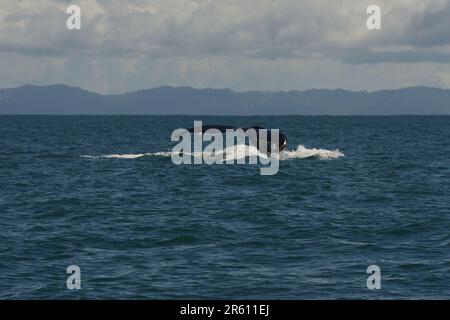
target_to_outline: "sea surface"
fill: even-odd
[[[438,116],[348,117],[309,116],[266,117],[139,116],[0,116],[0,299],[329,299],[449,299],[450,293],[450,117]],[[204,124],[222,124],[244,126],[260,124],[268,128],[279,128],[289,138],[289,146],[277,175],[262,176],[258,165],[175,165],[171,160],[171,134],[174,129],[192,127],[194,120],[202,120]],[[66,268],[75,264],[81,268],[81,290],[68,290]],[[375,264],[381,269],[381,290],[369,290],[367,286],[367,267]]]

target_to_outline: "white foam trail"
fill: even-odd
[[[96,156],[88,155],[83,155],[80,157],[88,158],[92,158],[96,159],[100,158],[121,159],[133,159],[140,158],[146,156],[162,156],[169,157],[172,153],[168,151],[166,152],[147,153],[133,154],[116,154],[100,155]]]
[[[281,160],[285,160],[299,158],[307,158],[314,157],[323,160],[331,159],[335,159],[346,156],[338,149],[334,150],[331,150],[316,148],[309,149],[304,147],[303,145],[299,145],[296,150],[287,150],[280,152]]]
[[[286,160],[299,158],[300,159],[312,157],[323,160],[340,158],[345,156],[342,152],[337,149],[335,150],[331,150],[316,148],[309,149],[304,147],[303,145],[299,145],[296,150],[284,150],[279,155],[279,160]],[[255,146],[241,145],[237,145],[232,147],[217,151],[216,154],[218,156],[223,155],[225,160],[230,160],[234,158],[236,160],[251,156],[258,156],[264,158],[268,156],[260,152]],[[99,158],[122,159],[134,159],[146,156],[154,156],[171,157],[171,151],[159,151],[161,152],[150,153],[128,154],[112,154],[95,156],[83,155],[80,157],[91,158]],[[196,157],[202,157],[202,152],[196,152],[187,154]],[[211,153],[203,153],[204,158],[215,156]],[[233,147],[234,149],[234,157],[233,154]]]
[[[144,154],[150,156],[155,156],[170,157],[172,153],[171,151],[159,151],[161,152],[149,153]]]
[[[135,159],[143,156],[146,154],[111,154],[107,155],[101,155],[97,156],[83,155],[80,157],[87,158],[91,158],[95,159],[102,158],[107,158],[126,159]]]
[[[139,158],[145,156],[145,154],[113,154],[109,155],[104,155],[99,157],[106,158],[125,159],[134,159]]]

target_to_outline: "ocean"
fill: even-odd
[[[383,299],[448,299],[450,291],[450,116],[392,116],[388,117],[286,116],[216,117],[196,116],[0,116],[0,299]],[[261,125],[267,128],[279,128],[289,139],[288,150],[276,175],[262,176],[258,165],[175,165],[168,155],[174,143],[169,140],[173,129],[192,127],[194,120],[202,120],[204,124],[223,124],[240,126]],[[69,265],[79,266],[81,274],[81,289],[68,290],[66,282],[70,275],[66,271]],[[367,268],[373,264],[380,268],[380,289],[369,290]]]

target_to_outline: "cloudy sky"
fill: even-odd
[[[129,1],[109,0],[0,0],[0,88],[11,87],[27,84],[39,85],[60,83],[75,86],[102,93],[119,93],[164,85],[187,86],[198,88],[230,88],[237,91],[306,89],[313,88],[342,88],[354,90],[373,90],[420,85],[450,88],[450,0],[187,0],[134,0]],[[82,30],[68,30],[66,26],[66,9],[71,3],[81,6]],[[380,5],[382,14],[382,30],[368,30],[366,9],[370,4]]]

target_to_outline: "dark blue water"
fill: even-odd
[[[0,116],[0,298],[253,298],[257,299],[362,298],[449,298],[450,291],[450,117],[215,117],[93,116]],[[314,157],[281,161],[279,174],[272,176],[261,176],[257,165],[215,165],[175,166],[168,157],[147,155],[133,159],[86,158],[82,155],[136,154],[171,150],[170,135],[174,128],[192,127],[194,120],[235,125],[261,124],[271,128],[279,128],[289,137],[290,150],[301,144],[308,148],[340,149],[346,156],[330,160],[321,160]],[[74,263],[81,268],[81,290],[68,290],[66,268]],[[381,290],[368,290],[366,268],[373,263],[381,268]]]

